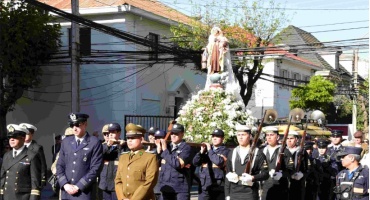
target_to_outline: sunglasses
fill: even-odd
[[[109,134],[109,132],[107,132],[103,133],[104,136],[108,136]]]
[[[78,127],[83,124],[79,122],[75,123],[69,123],[69,127],[71,128],[76,127]]]

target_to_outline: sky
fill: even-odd
[[[327,42],[341,40],[351,40],[343,44],[352,46],[356,44],[366,44],[368,45],[359,50],[359,55],[361,59],[368,60],[368,50],[369,52],[368,40],[355,41],[351,39],[362,38],[369,38],[369,0],[303,0],[275,0],[275,2],[279,3],[286,8],[286,13],[291,22],[285,26],[293,25],[313,34],[316,38],[322,42]],[[194,0],[190,3],[189,0],[159,0],[162,2],[186,14],[191,15],[194,11],[195,6],[190,4],[199,5],[202,9],[206,10],[206,5],[214,0]],[[216,6],[220,9],[224,9],[226,5],[233,8],[237,8],[236,4],[239,0],[229,0],[227,3],[226,0],[218,0]],[[350,55],[352,53],[347,51],[346,54]]]

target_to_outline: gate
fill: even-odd
[[[167,132],[167,127],[168,129],[169,123],[173,120],[174,120],[173,116],[158,116],[138,115],[125,115],[124,118],[124,126],[127,127],[125,126],[129,123],[133,123],[139,125],[140,125],[147,130],[151,127],[153,127],[158,128]],[[124,132],[124,138],[126,138],[126,132],[124,129],[123,134]]]

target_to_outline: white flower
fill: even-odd
[[[217,123],[215,122],[211,122],[210,125],[212,127],[216,127],[217,125]]]

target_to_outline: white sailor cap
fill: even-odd
[[[251,128],[250,127],[245,125],[237,124],[235,127],[236,131],[241,132],[249,132],[250,133],[251,132]]]
[[[271,133],[269,132],[278,133],[278,128],[273,126],[266,126],[268,127],[264,127],[264,129],[263,129],[265,133]]]
[[[7,127],[8,132],[7,137],[8,135],[8,138],[20,136],[24,136],[30,132],[25,128],[25,127],[14,124],[9,124]]]
[[[34,125],[26,123],[23,123],[19,124],[19,126],[24,127],[31,132],[33,132],[37,131],[37,129]]]
[[[292,135],[293,136],[298,137],[299,133],[298,135],[298,132],[294,131],[290,131],[289,130],[288,135]]]

